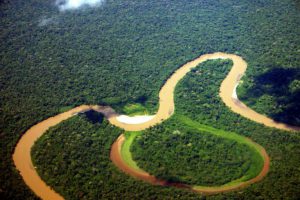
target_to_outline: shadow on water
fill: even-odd
[[[103,122],[104,116],[102,113],[97,112],[93,110],[89,110],[91,111],[88,111],[84,113],[81,114],[81,116],[83,116],[90,122],[94,124],[98,123],[101,124]]]
[[[290,68],[274,68],[257,77],[254,81],[254,85],[246,91],[250,98],[256,99],[266,94],[275,97],[278,109],[277,108],[278,112],[272,113],[270,116],[276,121],[282,122],[293,125],[300,126],[300,69]]]

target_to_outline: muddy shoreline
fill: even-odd
[[[22,177],[24,181],[33,192],[42,199],[53,200],[59,200],[64,198],[50,188],[39,176],[31,160],[31,149],[35,141],[51,127],[56,125],[80,112],[85,112],[89,110],[94,110],[103,113],[110,123],[127,131],[136,131],[143,130],[160,123],[170,117],[175,112],[174,97],[174,92],[176,85],[190,70],[206,60],[213,59],[230,59],[234,62],[232,69],[222,83],[220,90],[220,95],[223,101],[232,111],[256,122],[268,126],[290,131],[300,131],[299,127],[290,126],[282,123],[278,123],[267,117],[253,111],[237,99],[231,97],[240,78],[245,72],[247,64],[242,58],[236,55],[223,53],[216,53],[203,55],[185,64],[175,71],[172,75],[166,82],[159,92],[159,109],[153,118],[143,123],[137,124],[129,124],[118,121],[118,115],[113,109],[108,106],[102,106],[82,105],[65,112],[49,118],[35,125],[25,132],[17,144],[13,156],[13,160],[17,169]],[[124,164],[119,150],[125,140],[120,138],[112,145],[111,158],[114,163],[123,171],[137,178],[151,180],[151,183],[156,184],[180,187],[185,187],[184,185],[174,183],[170,184],[165,181],[159,180],[152,176],[139,172],[139,175],[130,168]],[[263,147],[261,152],[265,160],[264,167],[259,176],[246,182],[249,185],[262,179],[267,174],[269,167],[269,158]],[[207,193],[215,193],[222,192],[225,190],[213,190],[213,188],[206,188]],[[246,185],[236,188],[227,188],[226,191],[240,188]]]

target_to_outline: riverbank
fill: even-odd
[[[32,127],[27,131],[23,135],[16,146],[13,156],[13,160],[16,166],[25,182],[32,190],[36,195],[43,199],[55,200],[56,199],[64,199],[54,191],[39,177],[31,160],[31,148],[36,140],[42,135],[51,127],[56,125],[80,112],[85,112],[92,109],[98,112],[102,112],[106,117],[110,123],[127,131],[136,131],[143,130],[160,123],[170,117],[175,112],[174,97],[174,92],[176,85],[190,70],[206,60],[213,59],[230,59],[234,62],[231,70],[223,82],[220,89],[220,95],[225,104],[234,112],[254,121],[268,126],[290,131],[298,131],[300,128],[287,125],[282,123],[278,123],[267,117],[255,112],[246,106],[236,98],[232,98],[232,95],[238,82],[240,77],[244,74],[247,67],[246,62],[240,57],[232,54],[220,53],[216,53],[203,55],[183,65],[171,75],[159,92],[159,108],[156,114],[150,119],[137,124],[124,123],[124,121],[118,121],[118,115],[111,107],[105,106],[107,107],[83,105],[70,110],[47,119],[39,123]],[[122,164],[122,156],[120,152],[124,139],[121,135],[112,147],[111,158],[121,170],[126,171],[133,170],[129,166]],[[248,185],[258,181],[266,175],[269,168],[264,167],[261,173],[262,175],[257,179],[251,179],[252,181]],[[265,166],[269,163],[269,158],[262,146],[261,154],[265,159]],[[236,189],[241,187],[228,188],[226,191]],[[176,184],[175,187],[186,187],[180,184]],[[135,175],[136,179],[146,175],[142,173],[140,177]],[[165,182],[165,185],[173,185]]]

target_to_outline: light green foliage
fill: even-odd
[[[110,152],[110,148],[113,142],[123,131],[110,125],[106,119],[101,123],[91,123],[84,113],[79,116],[76,116],[52,128],[38,140],[32,150],[33,161],[41,177],[67,200],[73,200],[118,199],[126,199],[130,200],[135,199],[169,199],[186,198],[197,199],[198,195],[187,191],[178,190],[171,188],[156,187],[134,179],[125,174],[114,166],[109,157]],[[132,133],[126,133],[132,136],[139,133],[136,132]]]
[[[147,109],[143,105],[139,103],[134,103],[136,104],[126,104],[123,109],[123,112],[127,115],[131,116],[138,115],[148,115],[149,113]]]
[[[138,136],[133,144],[134,158],[138,163],[139,167],[156,176],[159,178],[174,181],[181,182],[197,186],[216,186],[237,184],[255,177],[260,173],[263,165],[263,159],[259,153],[260,147],[238,134],[214,128],[206,125],[200,124],[186,117],[175,115],[172,119],[162,125],[153,128]]]
[[[125,138],[126,138],[123,144],[121,149],[121,153],[122,157],[126,163],[128,165],[136,170],[140,170],[140,169],[137,165],[135,161],[133,160],[132,155],[130,151],[130,148],[135,138],[139,135],[141,135],[141,132],[126,132],[125,134]]]
[[[0,174],[1,185],[0,196],[6,199],[35,199],[34,195],[28,188],[14,167],[11,156],[15,145],[22,134],[33,125],[60,112],[61,107],[85,104],[108,104],[120,112],[125,104],[140,103],[151,113],[156,112],[160,87],[177,67],[202,54],[220,51],[240,54],[247,61],[248,67],[244,82],[245,88],[251,80],[256,89],[254,93],[266,93],[254,78],[274,68],[290,68],[297,69],[300,65],[299,47],[300,43],[300,15],[298,1],[292,0],[221,0],[166,0],[162,1],[152,0],[106,0],[102,7],[82,9],[60,13],[52,0],[5,0],[0,2],[0,131],[1,157]],[[222,72],[209,71],[201,73],[208,78],[189,83],[194,95],[180,101],[187,101],[187,106],[176,103],[176,110],[198,122],[252,137],[270,152],[274,170],[266,181],[240,193],[226,194],[219,197],[235,198],[294,199],[299,196],[299,167],[299,140],[296,136],[266,128],[245,121],[233,115],[223,105],[215,104],[218,86],[214,87],[214,93],[208,93]],[[275,97],[278,105],[289,111],[286,115],[281,115],[283,121],[298,123],[296,107],[289,101],[300,99],[294,94],[285,92],[283,96],[277,93],[268,95]],[[44,19],[48,19],[48,24],[43,26],[39,23]],[[267,107],[261,106],[262,113],[266,113]],[[282,91],[289,91],[288,87],[278,88]],[[288,76],[291,82],[298,77]],[[207,85],[197,85],[198,81],[202,81]],[[248,89],[242,96],[250,96]],[[111,190],[118,190],[113,184]],[[253,98],[252,106],[258,98]],[[214,98],[201,98],[206,96]],[[196,96],[200,92],[202,96]],[[292,146],[287,149],[288,144]]]
[[[234,132],[242,137],[239,138],[248,137],[266,149],[267,153],[271,158],[271,166],[269,174],[260,182],[252,185],[243,190],[232,193],[221,194],[208,199],[222,198],[229,199],[241,198],[254,199],[258,198],[269,199],[278,199],[282,198],[297,199],[298,194],[297,189],[300,176],[298,169],[300,162],[299,155],[300,139],[297,133],[291,133],[269,128],[246,119],[234,113],[223,103],[218,94],[221,82],[225,77],[231,67],[231,62],[218,60],[205,62],[188,74],[177,86],[175,93],[175,103],[176,107],[174,119],[173,118],[150,130],[146,130],[147,136],[141,135],[141,139],[134,142],[131,149],[134,160],[141,168],[150,170],[148,165],[159,165],[160,160],[151,159],[151,162],[145,161],[143,166],[143,160],[148,159],[149,155],[162,157],[164,153],[168,153],[165,159],[169,162],[183,162],[182,167],[191,167],[190,173],[194,179],[197,175],[194,170],[198,164],[192,161],[195,159],[188,160],[176,158],[179,153],[185,153],[187,159],[191,155],[184,150],[189,150],[188,145],[194,141],[203,140],[201,132],[209,130],[215,133],[222,133]],[[182,132],[182,122],[191,126],[194,124],[201,124],[202,129],[195,131],[195,134],[184,134],[184,137],[170,143],[169,152],[164,151],[160,153],[155,153],[162,148],[162,145],[156,145],[155,141],[160,142],[159,138],[170,137],[168,138],[177,137],[178,131]],[[261,168],[261,161],[260,156],[255,153],[257,151],[251,151],[253,166],[252,171],[255,175]],[[213,154],[217,147],[225,147],[228,145],[224,140],[216,145],[215,149],[208,148],[203,151],[208,154]],[[181,171],[180,167],[173,166],[169,165],[170,168],[160,169],[165,174],[173,171]],[[141,153],[135,144],[145,142],[147,147],[143,147]],[[234,174],[228,174],[224,173],[215,175],[226,179]],[[185,178],[183,173],[177,175],[172,177],[176,180]],[[183,141],[186,141],[186,148],[181,152],[178,148],[183,146]],[[231,151],[229,148],[225,155],[234,154],[235,150]],[[185,120],[180,122],[183,115]],[[153,168],[153,172],[160,168]],[[213,181],[220,181],[220,179],[216,179]],[[222,172],[222,168],[217,172]],[[224,168],[229,167],[225,164]],[[201,149],[201,146],[195,149]],[[260,192],[259,196],[256,191]],[[188,172],[184,171],[185,175]],[[199,70],[201,74],[197,73]],[[171,145],[176,143],[178,145]],[[169,176],[164,178],[171,178]],[[205,176],[209,177],[210,174]],[[191,119],[193,123],[190,123]],[[213,167],[208,169],[214,169]]]
[[[289,90],[293,93],[298,92],[300,91],[300,80],[295,80],[291,82],[289,86]]]

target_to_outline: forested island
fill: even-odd
[[[119,112],[128,114],[155,113],[158,105],[158,93],[162,85],[173,72],[184,63],[203,54],[222,51],[242,56],[248,63],[247,72],[238,88],[238,95],[241,100],[256,111],[263,113],[278,121],[300,126],[299,88],[300,72],[300,11],[299,0],[218,1],[199,0],[183,1],[139,1],[107,0],[97,7],[85,7],[76,10],[60,11],[53,0],[30,0],[26,1],[14,0],[0,2],[0,66],[0,94],[1,174],[0,195],[5,199],[33,199],[37,198],[24,183],[13,163],[11,155],[18,140],[26,130],[36,123],[81,104],[92,104],[109,105]],[[230,61],[209,61],[191,72],[177,87],[175,93],[176,113],[174,118],[146,131],[138,140],[134,140],[131,150],[133,156],[140,167],[156,175],[189,183],[220,184],[238,177],[249,167],[249,151],[239,151],[242,156],[236,159],[240,146],[204,133],[172,134],[179,128],[185,129],[185,125],[176,122],[176,115],[184,116],[198,123],[251,138],[265,148],[271,158],[271,167],[268,176],[260,182],[238,191],[204,197],[208,199],[295,199],[299,198],[300,176],[300,138],[299,134],[268,128],[253,122],[231,112],[220,100],[218,93],[220,84],[230,68]],[[92,113],[75,116],[48,131],[37,143],[33,150],[34,162],[43,179],[67,199],[167,199],[202,199],[201,195],[181,189],[155,186],[134,179],[119,171],[111,162],[109,158],[110,147],[122,130],[111,126],[103,117]],[[193,146],[202,144],[203,140],[209,141],[207,145],[219,144],[208,155],[214,158],[224,155],[235,157],[231,175],[221,171],[227,169],[229,162],[221,169],[222,162],[215,165],[211,171],[220,173],[201,180],[193,174],[198,151],[207,152],[208,148]],[[166,141],[173,137],[178,137],[172,145],[158,147],[148,144],[144,150],[140,146],[146,141],[154,142],[160,138]],[[169,160],[160,164],[156,159],[165,148],[169,149]],[[183,170],[171,169],[155,171],[153,166],[162,165],[166,168],[175,162]],[[187,159],[183,162],[176,160],[176,148],[182,152],[182,156]],[[193,148],[193,153],[183,151],[189,144]],[[221,151],[229,146],[233,147],[227,152]],[[244,162],[243,168],[234,168]],[[187,158],[187,155],[194,156],[196,160]],[[223,154],[213,155],[220,150]]]

